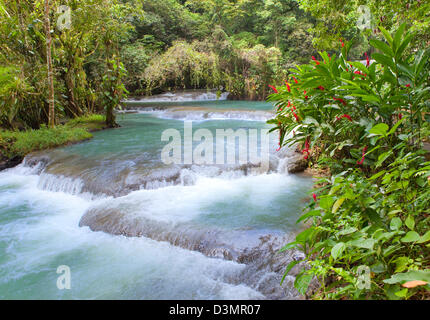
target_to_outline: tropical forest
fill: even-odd
[[[430,300],[430,0],[86,0],[0,0],[0,300],[411,300]],[[175,303],[168,315],[202,315],[203,310],[181,307]],[[229,309],[230,314],[259,314],[254,303],[245,309]],[[227,315],[215,307],[213,313]]]

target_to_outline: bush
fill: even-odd
[[[284,250],[296,247],[306,252],[308,266],[297,277],[295,283],[297,289],[304,295],[311,280],[316,277],[321,285],[314,298],[383,299],[429,298],[430,282],[430,187],[430,163],[425,160],[422,142],[428,136],[430,96],[428,51],[419,51],[411,57],[404,54],[414,35],[405,32],[406,27],[404,23],[394,35],[381,28],[386,41],[370,40],[371,45],[380,52],[372,54],[373,62],[368,58],[366,63],[348,61],[348,54],[351,44],[342,42],[341,54],[332,56],[325,52],[320,53],[322,62],[313,57],[313,62],[292,70],[294,77],[268,99],[278,106],[277,118],[268,122],[276,124],[280,134],[280,145],[302,145],[303,153],[313,164],[330,168],[332,178],[321,180],[305,213],[298,221],[312,221],[311,226],[297,236],[296,241],[285,246]],[[287,272],[299,262],[293,262],[287,268]]]
[[[64,125],[53,128],[48,128],[44,126],[37,130],[17,131],[0,131],[0,153],[6,158],[11,159],[17,157],[23,157],[32,152],[56,147],[92,138],[92,134],[88,131],[93,131],[102,129],[106,127],[105,122],[105,116],[96,114],[77,118],[71,120]]]

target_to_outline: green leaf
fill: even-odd
[[[389,279],[383,280],[384,283],[392,284],[418,280],[428,282],[430,282],[430,269],[426,269],[428,270],[412,270],[405,273],[399,273],[394,275]]]
[[[405,289],[403,289],[395,293],[396,296],[404,298],[406,297],[408,290],[406,287]]]
[[[308,289],[310,283],[313,277],[312,275],[304,274],[302,273],[297,276],[294,285],[295,287],[300,294],[305,295]]]
[[[332,213],[336,213],[345,200],[345,198],[341,198],[337,200],[334,204],[332,209]]]
[[[393,59],[391,57],[381,54],[377,53],[373,53],[372,56],[372,58],[376,60],[379,63],[385,66],[389,66],[390,68],[394,70],[396,69],[395,66]]]
[[[379,97],[375,95],[371,95],[355,94],[351,94],[351,96],[353,96],[361,98],[363,101],[368,102],[374,102],[379,104],[381,102]]]
[[[414,230],[415,225],[415,221],[413,217],[410,215],[406,218],[405,222],[406,226],[411,230]]]
[[[390,223],[390,229],[393,230],[399,230],[401,228],[402,224],[402,220],[400,218],[396,217],[392,219]]]
[[[386,136],[388,131],[389,127],[388,125],[384,123],[382,123],[375,125],[369,132],[370,134]]]
[[[324,210],[329,211],[331,208],[334,202],[334,200],[332,196],[323,196],[321,197],[320,198],[320,205]]]
[[[386,160],[394,153],[390,150],[390,151],[384,153],[379,156],[378,159],[377,163],[375,165],[376,168],[380,167],[385,161]]]
[[[383,34],[385,38],[391,47],[393,44],[393,39],[391,35],[386,29],[381,26],[379,28]]]
[[[338,243],[332,248],[331,252],[331,256],[336,260],[340,257],[346,248],[346,247],[345,243],[341,242],[339,243]]]
[[[409,231],[401,240],[402,242],[407,243],[415,242],[419,241],[421,237],[420,236],[417,232],[413,231]]]
[[[396,32],[394,36],[393,43],[393,47],[397,49],[400,46],[402,37],[404,33],[406,27],[406,23],[404,23],[400,25]]]
[[[285,272],[283,276],[281,281],[281,285],[282,285],[286,277],[293,267],[301,262],[302,261],[298,261],[294,260],[292,261],[291,261],[287,267]]]
[[[405,256],[397,258],[394,262],[396,263],[396,267],[395,272],[398,273],[405,271],[408,267],[410,262],[410,259],[407,257],[403,257]]]
[[[371,180],[372,181],[377,179],[386,173],[386,170],[383,170],[381,171],[369,178],[369,180]]]
[[[358,229],[354,227],[349,227],[351,228],[344,229],[340,231],[337,234],[336,232],[336,236],[340,236],[347,235],[351,234],[357,231]]]
[[[295,248],[297,248],[298,244],[300,244],[300,243],[296,241],[294,242],[289,243],[282,248],[281,248],[279,252],[283,252],[290,249]]]
[[[380,50],[385,54],[389,56],[394,57],[394,53],[390,46],[384,42],[379,40],[372,39],[371,41],[370,39],[370,44],[374,47]]]
[[[362,239],[352,240],[354,241],[350,241],[346,244],[360,248],[363,248],[371,250],[373,249],[375,242],[375,240],[373,239],[366,239],[360,238]]]
[[[418,242],[418,243],[422,244],[420,243],[424,243],[430,241],[430,230],[426,232],[425,235],[422,236]]]
[[[300,222],[308,219],[315,216],[321,216],[321,211],[319,210],[313,210],[303,215],[298,219],[296,223],[300,223]]]

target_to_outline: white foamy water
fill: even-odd
[[[17,298],[21,299],[32,298],[55,299],[66,298],[95,299],[99,298],[158,299],[254,299],[263,298],[261,293],[245,285],[229,281],[244,269],[244,265],[224,260],[208,258],[199,253],[178,248],[169,244],[144,238],[127,238],[92,232],[87,228],[79,228],[78,224],[81,217],[89,207],[109,201],[105,200],[90,201],[70,194],[40,190],[38,186],[40,177],[36,175],[21,175],[18,169],[0,173],[0,247],[3,252],[0,261],[0,299]],[[56,270],[59,265],[69,265],[72,273],[72,289],[68,291],[59,291],[56,287]]]
[[[136,109],[133,111],[143,114],[150,114],[156,117],[163,119],[179,120],[190,121],[195,121],[199,122],[203,121],[220,120],[233,120],[254,121],[258,121],[265,122],[272,118],[273,118],[273,113],[265,111],[250,111],[246,112],[242,111],[223,111],[223,112],[192,110],[185,111],[178,109],[176,110],[173,108],[165,110],[159,110],[148,108],[150,109]]]
[[[310,179],[285,174],[289,151],[275,152],[277,141],[271,139],[270,173],[252,172],[252,166],[162,166],[159,159],[161,131],[169,127],[182,129],[182,121],[158,119],[153,116],[133,114],[121,116],[122,128],[95,133],[94,139],[81,144],[31,155],[20,166],[0,173],[0,299],[217,299],[267,299],[298,298],[298,294],[292,286],[295,276],[288,277],[283,288],[279,285],[283,269],[294,257],[294,252],[277,255],[280,248],[288,242],[298,228],[295,223],[301,210],[301,203],[311,183]],[[253,112],[244,101],[234,106],[239,110],[233,112],[229,102],[197,107],[195,105],[158,111],[174,114],[180,118],[188,115],[203,119],[205,114],[248,117],[268,112],[265,104],[256,104]],[[244,121],[211,121],[195,126],[201,128],[262,128],[265,123]],[[60,264],[70,266],[72,274],[72,291],[61,291],[56,288],[57,268]]]
[[[246,202],[246,206],[261,208],[261,215],[264,209],[270,210],[271,203],[290,190],[294,194],[294,184],[298,181],[293,177],[280,174],[268,174],[253,176],[238,176],[233,173],[220,177],[210,178],[196,175],[194,184],[189,186],[179,185],[151,190],[143,190],[135,191],[124,197],[108,199],[95,205],[104,210],[116,210],[132,218],[141,217],[165,223],[180,223],[189,222],[199,218],[204,219],[206,215],[213,214],[213,210],[220,210],[229,205],[236,207],[235,202],[239,199]],[[225,217],[229,219],[253,218],[253,212],[239,211],[232,217]],[[306,197],[305,192],[300,197]]]
[[[128,104],[151,102],[180,102],[203,101],[220,101],[227,100],[229,93],[225,91],[218,96],[216,92],[197,90],[193,91],[175,92],[177,93],[169,92],[153,96],[145,97],[138,97],[130,99],[123,101]]]

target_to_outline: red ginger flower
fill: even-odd
[[[309,139],[308,141],[308,138],[305,142],[305,146],[302,152],[304,154],[306,154],[304,158],[305,159],[307,160],[310,154],[309,150],[310,151]]]
[[[307,100],[308,99],[307,92],[308,91],[304,90],[305,100]]]
[[[345,107],[347,104],[342,98],[339,98],[333,97],[333,100],[341,102]]]
[[[410,84],[406,84],[406,87],[409,88],[412,86]]]
[[[275,93],[278,93],[278,91],[273,85],[269,85],[270,89],[271,87],[272,89]]]
[[[340,117],[336,117],[336,120],[341,120],[339,119],[345,118],[349,120],[351,123],[352,121],[352,117],[350,115],[346,114],[345,114]]]
[[[362,152],[362,158],[359,162],[358,160],[357,163],[358,165],[362,165],[364,163],[365,157],[367,150],[367,146],[365,146]]]
[[[318,66],[320,63],[315,57],[316,56],[312,56],[312,60],[314,60]]]
[[[366,67],[369,67],[370,63],[370,60],[368,55],[366,51],[365,53],[366,59]]]
[[[286,85],[288,92],[291,92],[291,88],[288,82],[286,80],[285,84],[286,82]]]
[[[298,84],[298,80],[293,76],[292,78],[293,78],[296,84]]]
[[[314,195],[312,195],[315,202],[317,202],[317,197],[315,193],[312,194]]]
[[[342,39],[343,38],[340,38],[341,46],[344,47],[345,45]]]
[[[325,89],[323,86],[319,86],[318,89],[320,89],[322,91],[326,90]]]

